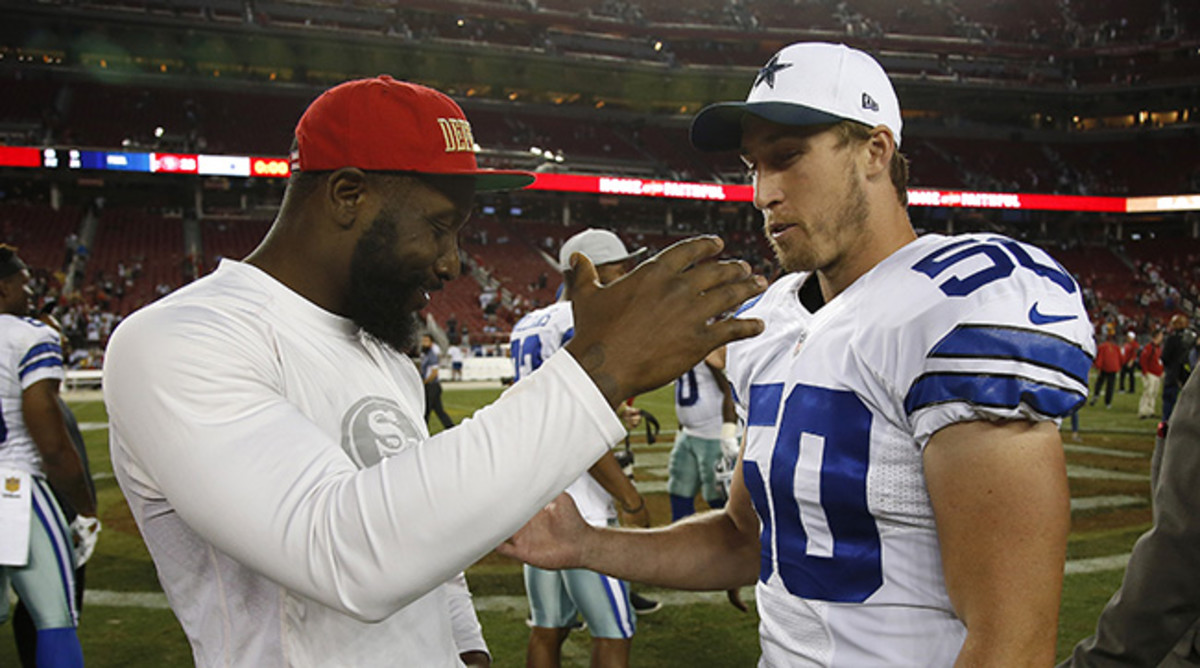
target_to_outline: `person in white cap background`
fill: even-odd
[[[1078,286],[1045,251],[993,234],[917,237],[906,214],[907,162],[899,152],[903,127],[899,104],[887,75],[871,55],[842,45],[800,42],[783,48],[757,73],[745,102],[713,104],[693,119],[691,142],[702,151],[738,151],[753,177],[755,207],[763,212],[765,233],[787,274],[739,312],[766,322],[763,335],[726,346],[725,365],[746,429],[727,507],[649,531],[595,528],[580,522],[567,497],[559,497],[501,549],[543,567],[586,567],[630,580],[686,589],[720,590],[755,583],[763,666],[982,665],[1049,665],[1054,659],[1058,610],[1070,518],[1068,488],[1058,422],[1085,399],[1094,343]]]
[[[743,263],[696,263],[721,251],[721,242],[712,237],[680,242],[610,287],[601,287],[587,258],[576,255],[566,276],[577,306],[575,338],[537,372],[464,423],[429,437],[425,423],[421,378],[405,351],[419,328],[415,316],[438,287],[460,274],[457,235],[466,224],[476,191],[521,188],[534,180],[532,174],[478,169],[470,124],[454,100],[432,89],[383,76],[343,83],[319,95],[298,121],[291,177],[278,216],[263,241],[244,261],[223,260],[216,271],[127,318],[115,331],[107,351],[104,382],[114,472],[152,557],[160,580],[200,666],[484,666],[490,661],[460,572],[508,536],[596,461],[625,430],[613,410],[625,397],[665,384],[726,341],[759,333],[761,322],[713,318],[766,287]]]
[[[585,569],[549,570],[524,566],[524,578],[531,611],[531,631],[527,652],[527,665],[536,667],[561,666],[561,647],[578,615],[582,617],[592,638],[592,666],[628,666],[637,613],[630,599],[629,583]],[[630,524],[645,527],[651,526],[646,503],[610,451],[566,489],[587,522],[596,526],[608,526],[619,521],[614,500]],[[516,383],[529,376],[575,335],[570,286],[566,284],[559,302],[526,314],[515,326],[510,338]],[[569,238],[560,249],[560,269],[567,270],[572,253],[584,254],[595,267],[600,284],[609,284],[626,274],[633,262],[645,255],[644,247],[630,253],[615,232],[589,228]]]

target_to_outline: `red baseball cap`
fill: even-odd
[[[354,167],[369,171],[399,171],[443,175],[474,175],[477,192],[526,188],[536,177],[526,171],[479,169],[475,156],[475,145],[470,126],[461,108],[448,96],[430,88],[382,75],[374,78],[348,81],[325,91],[305,111],[295,129],[297,149],[291,156],[292,171],[323,171]]]

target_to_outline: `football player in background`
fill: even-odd
[[[74,574],[75,603],[77,619],[82,617],[86,569],[86,563],[95,549],[101,527],[99,519],[78,515],[66,495],[51,485],[51,490],[71,529],[76,559]],[[27,606],[19,598],[12,616],[14,633],[19,659],[23,668],[34,668],[37,664],[37,630]],[[72,410],[60,395],[58,401],[71,442],[79,458],[90,493],[95,498],[95,488],[91,473],[84,439]],[[54,329],[58,333],[64,359],[69,357],[69,346],[60,322],[44,308],[38,320]]]
[[[985,666],[1047,665],[1053,662],[1069,520],[1069,494],[1058,424],[1087,394],[1086,380],[1095,346],[1078,287],[1066,271],[1040,249],[993,234],[917,237],[906,213],[907,162],[901,154],[900,106],[886,73],[871,56],[843,45],[804,42],[783,48],[758,72],[745,103],[721,103],[702,110],[692,124],[691,141],[702,150],[738,150],[753,178],[755,206],[764,214],[764,230],[787,274],[741,312],[765,320],[764,334],[726,347],[726,371],[747,427],[727,507],[653,530],[601,529],[582,524],[567,497],[559,497],[506,544],[504,552],[544,567],[583,567],[658,586],[718,590],[756,582],[763,666],[862,666],[866,665]]]
[[[59,399],[59,385],[65,374],[58,331],[28,316],[30,305],[29,272],[14,248],[0,244],[0,450],[0,478],[4,485],[0,506],[0,592],[6,591],[9,581],[31,614],[36,630],[36,658],[38,666],[61,667],[83,666],[83,656],[77,633],[74,573],[76,560],[71,530],[52,492],[51,485],[63,494],[80,514],[76,522],[95,521],[95,499],[65,423]],[[0,622],[8,617],[7,596],[0,603]]]
[[[717,469],[723,457],[736,458],[738,451],[736,410],[727,379],[722,371],[713,367],[708,361],[702,361],[675,381],[675,407],[679,429],[669,457],[667,487],[670,499],[673,520],[678,520],[695,513],[694,497],[701,492],[710,509],[719,509],[725,505],[727,492],[718,485]]]
[[[561,648],[578,613],[583,619],[592,637],[592,666],[628,666],[631,644],[636,624],[636,615],[631,603],[628,583],[585,569],[545,570],[526,565],[524,569],[524,579],[532,617],[532,626],[527,653],[527,666],[544,667],[561,665]],[[598,527],[617,524],[615,499],[630,524],[649,528],[650,522],[645,500],[622,470],[610,450],[566,489],[587,522]],[[515,382],[527,377],[574,336],[570,289],[565,289],[560,301],[527,314],[515,325],[511,337],[511,352],[515,367]],[[631,262],[645,254],[645,247],[630,253],[616,234],[606,230],[588,229],[573,236],[564,243],[560,252],[560,266],[567,267],[572,253],[581,253],[593,263],[602,286],[625,275]]]

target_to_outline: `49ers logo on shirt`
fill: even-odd
[[[378,462],[420,442],[422,433],[395,401],[381,397],[365,397],[356,402],[346,413],[342,422],[342,448],[360,468],[371,466]]]

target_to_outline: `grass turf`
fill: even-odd
[[[740,613],[726,603],[669,605],[653,615],[641,617],[632,655],[633,666],[755,666],[758,656],[757,615]],[[96,477],[103,531],[95,554],[88,566],[88,591],[160,592],[154,568],[113,477],[108,455],[104,407],[98,400],[71,401],[80,422],[94,426],[85,432],[92,469]],[[191,655],[185,637],[170,610],[93,604],[86,605],[79,630],[88,666],[134,668],[190,665]],[[1081,439],[1077,444],[1064,430],[1064,443],[1139,453],[1133,459],[1068,449],[1068,464],[1146,475],[1156,421],[1136,419],[1136,394],[1117,394],[1112,409],[1088,406],[1080,411]],[[1138,536],[1150,525],[1149,503],[1120,508],[1075,513],[1068,558],[1078,559],[1127,553]],[[1064,658],[1078,640],[1092,633],[1099,611],[1121,582],[1121,570],[1066,576],[1059,628],[1058,657]],[[497,667],[522,666],[528,631],[524,604],[484,609],[479,615]],[[476,597],[523,595],[519,564],[492,554],[467,571]],[[1148,482],[1071,478],[1072,496],[1131,494],[1148,497]],[[498,396],[499,389],[457,389],[450,385],[444,395],[447,410],[458,422]],[[671,387],[638,397],[637,405],[657,416],[664,431],[676,429]],[[574,632],[564,646],[565,666],[587,666],[588,634]],[[654,446],[644,444],[643,430],[634,438],[639,452],[663,453],[669,449],[672,436],[664,434]],[[649,505],[657,522],[664,524],[669,515],[664,494],[652,494]],[[18,666],[11,639],[0,640],[0,666]]]

